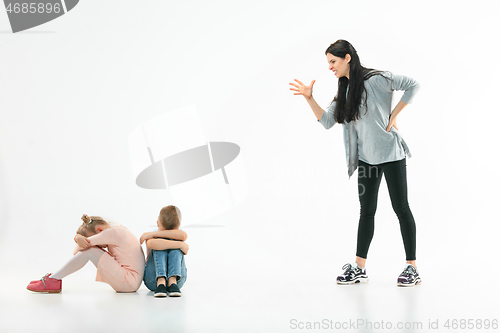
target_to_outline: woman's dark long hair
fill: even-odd
[[[355,49],[348,41],[340,39],[326,49],[325,54],[329,53],[337,57],[344,58],[348,53],[351,57],[349,75],[349,79],[342,77],[338,79],[338,89],[337,94],[333,100],[336,104],[334,112],[334,120],[339,123],[349,122],[360,118],[360,109],[363,92],[365,92],[363,103],[367,112],[366,101],[368,95],[364,85],[364,81],[375,75],[380,75],[388,79],[390,79],[383,75],[383,71],[367,68],[361,65],[359,58]],[[348,85],[350,89],[346,98],[346,94]]]

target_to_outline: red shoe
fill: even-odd
[[[62,289],[62,281],[63,280],[59,279],[50,278],[51,273],[48,273],[39,280],[37,280],[31,281],[27,287],[27,289],[34,292],[53,293],[60,293]]]

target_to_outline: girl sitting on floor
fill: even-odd
[[[31,281],[27,289],[34,292],[59,293],[62,289],[62,279],[84,267],[90,259],[97,268],[96,281],[107,282],[116,292],[135,292],[140,286],[143,278],[145,263],[144,254],[138,239],[124,226],[110,226],[102,217],[83,215],[83,223],[79,228],[74,239],[77,244],[74,250],[74,256],[63,267],[53,274],[48,273],[42,279]],[[107,247],[107,252],[103,249]]]

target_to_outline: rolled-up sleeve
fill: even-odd
[[[412,103],[413,98],[416,94],[420,88],[419,83],[415,79],[402,75],[393,75],[392,77],[391,90],[396,90],[400,91],[403,90],[405,91],[401,98],[401,102],[402,101],[408,104]]]
[[[334,117],[334,113],[336,102],[334,101],[323,114],[321,118],[317,121],[321,124],[327,129],[331,128],[335,123]]]

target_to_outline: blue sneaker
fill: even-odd
[[[404,270],[403,271],[398,278],[397,283],[398,286],[414,286],[420,284],[422,281],[416,268],[412,265],[407,263]]]
[[[362,269],[355,263],[347,263],[341,268],[345,270],[343,274],[337,277],[337,284],[341,284],[346,285],[358,283],[364,283],[368,282],[368,277],[366,274],[366,269]]]

